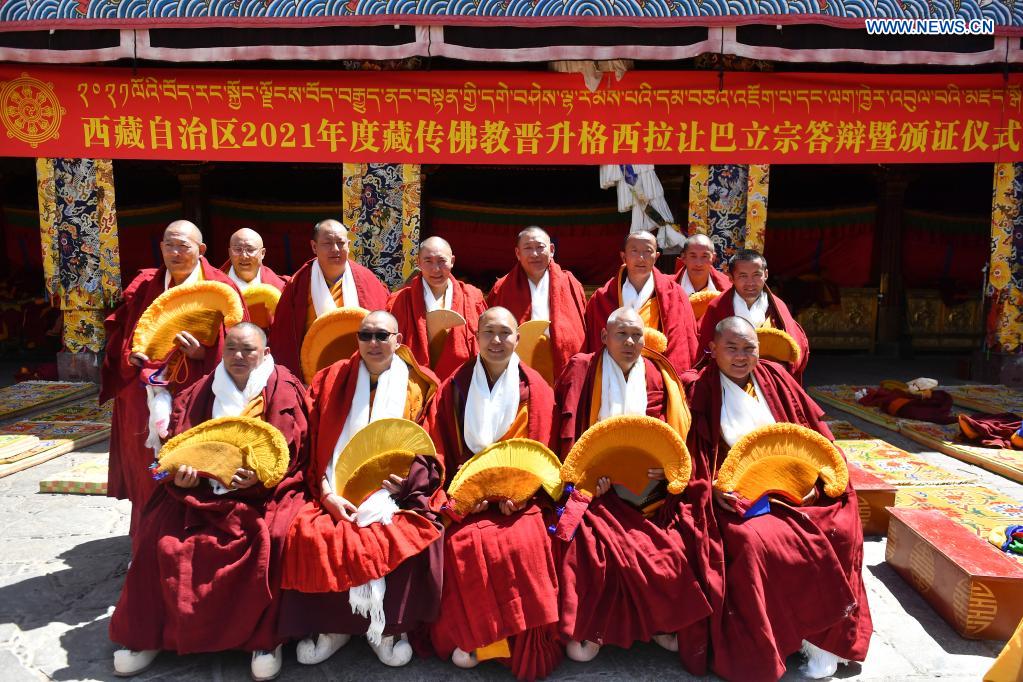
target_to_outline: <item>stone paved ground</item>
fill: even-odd
[[[114,646],[107,639],[107,625],[125,573],[130,545],[126,535],[128,503],[93,496],[47,495],[37,493],[39,479],[105,452],[106,445],[98,445],[0,480],[0,681],[113,679],[111,661]],[[884,540],[867,540],[864,573],[876,630],[866,662],[840,670],[840,677],[864,680],[980,680],[1003,643],[962,640],[884,561]],[[354,641],[327,663],[309,669],[295,662],[293,648],[287,651],[283,679],[348,680],[448,680],[512,679],[499,667],[492,663],[464,673],[438,661],[415,661],[399,673],[378,663],[363,641]],[[646,680],[687,679],[673,656],[649,644],[626,651],[606,649],[593,664],[564,663],[551,679],[564,680],[591,678]],[[141,680],[248,680],[248,657],[241,653],[179,657],[165,653]],[[942,466],[970,472],[984,484],[1023,500],[1023,487],[937,453],[922,452],[919,446],[899,436],[850,417],[856,425]],[[844,360],[837,360],[818,369],[812,383],[838,382]],[[856,381],[874,381],[872,375],[883,370],[859,368]],[[798,680],[798,659],[792,657],[786,679]]]

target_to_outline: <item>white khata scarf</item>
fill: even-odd
[[[769,303],[766,291],[762,291],[760,295],[751,306],[747,306],[745,300],[736,292],[733,293],[733,311],[736,316],[744,318],[752,324],[755,328],[759,328],[763,325],[767,318]]]
[[[645,361],[641,357],[631,369],[627,380],[619,366],[605,349],[603,352],[601,374],[601,400],[598,415],[598,420],[621,415],[646,415],[648,399],[645,372]]]
[[[505,434],[513,422],[519,407],[519,357],[513,353],[508,366],[491,389],[481,359],[477,357],[466,401],[463,431],[466,444],[473,453],[477,453],[495,442]]]
[[[257,269],[255,276],[251,281],[247,282],[238,275],[232,265],[227,274],[230,279],[234,282],[241,292],[244,292],[249,286],[261,284],[261,269]]]
[[[444,293],[439,300],[435,297],[430,286],[424,279],[422,283],[424,295],[425,308],[427,313],[439,309],[452,309],[453,286],[449,279]]]
[[[240,391],[228,373],[223,361],[215,368],[212,389],[215,397],[212,409],[212,418],[227,417],[235,417],[241,415],[250,402],[263,391],[274,369],[275,365],[272,355],[267,354],[261,363],[251,372],[244,389]]]
[[[201,261],[196,264],[196,265],[192,272],[177,286],[185,286],[197,282],[199,279],[201,271]],[[170,272],[168,269],[165,273],[165,291],[172,287],[173,280]]]
[[[313,260],[311,271],[311,278],[310,295],[317,317],[336,309],[337,305],[335,301],[317,260]],[[352,272],[351,264],[348,263],[342,275],[342,290],[343,306],[348,307],[356,307],[360,306],[357,290]]]
[[[549,269],[543,275],[539,282],[535,284],[531,280],[527,278],[530,290],[531,298],[531,320],[550,320],[549,305]]]
[[[638,292],[626,276],[622,285],[621,296],[623,307],[628,307],[638,312],[654,293],[654,277],[652,272],[647,281]]]
[[[691,295],[697,292],[689,277],[688,269],[683,274],[681,285],[687,295]],[[707,283],[703,291],[713,292],[717,293],[718,291],[713,282],[713,278],[708,275]]]
[[[751,376],[758,399],[753,397],[722,373],[720,378],[722,386],[722,403],[720,421],[722,437],[730,448],[741,438],[757,428],[777,422],[763,398],[763,393],[755,378]]]

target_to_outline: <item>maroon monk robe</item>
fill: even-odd
[[[444,541],[445,565],[441,616],[430,631],[437,655],[448,660],[456,647],[468,652],[509,637],[511,671],[520,679],[545,678],[561,660],[562,652],[555,636],[558,617],[557,577],[547,526],[552,519],[546,519],[538,497],[521,511],[506,517],[494,508],[448,525]],[[446,486],[460,466],[474,455],[462,437],[466,401],[476,360],[474,356],[442,384],[425,425],[445,460]],[[540,374],[520,363],[520,405],[528,406],[527,437],[551,447],[554,443],[552,418],[554,412],[553,391]]]
[[[451,310],[461,315],[467,324],[449,330],[433,370],[441,380],[446,379],[470,357],[474,357],[478,350],[476,338],[479,316],[488,308],[482,293],[478,288],[449,276],[449,284],[452,288]],[[387,304],[388,309],[396,319],[405,344],[411,349],[417,363],[424,367],[430,367],[430,341],[427,329],[423,277],[418,273],[406,286],[392,294]]]
[[[878,408],[886,413],[897,417],[940,424],[949,424],[955,422],[957,418],[952,415],[953,398],[947,391],[934,390],[926,397],[897,389],[879,388],[870,388],[857,402],[865,406]]]
[[[370,625],[369,619],[352,613],[348,588],[385,576],[385,636],[407,633],[436,619],[440,604],[443,552],[442,542],[435,542],[443,528],[439,517],[431,510],[430,499],[443,483],[443,466],[437,458],[417,456],[395,501],[400,509],[417,515],[396,514],[391,525],[373,524],[363,529],[344,521],[336,523],[320,505],[321,483],[351,407],[357,383],[360,360],[357,353],[316,373],[311,386],[310,450],[311,457],[306,477],[308,500],[291,528],[279,627],[282,637],[299,638],[321,633],[364,634]],[[319,586],[316,591],[288,589],[291,582],[307,587],[314,579],[324,584],[323,573],[337,568],[334,578],[341,584]],[[419,372],[436,386],[436,377],[423,367],[410,367],[410,372]],[[300,555],[296,547],[304,551],[316,547],[316,556]],[[295,544],[295,533],[301,533],[305,542]],[[377,554],[371,553],[385,546],[387,550]],[[411,525],[416,518],[424,525]]]
[[[694,366],[698,358],[697,327],[693,311],[686,294],[673,279],[653,268],[655,296],[657,301],[659,316],[659,329],[667,337],[668,345],[664,354],[678,374]],[[593,353],[602,350],[601,332],[606,326],[607,317],[621,306],[620,283],[625,277],[625,265],[617,274],[591,296],[585,310],[586,340],[582,352]]]
[[[122,303],[105,321],[107,348],[101,372],[100,404],[114,397],[108,473],[108,496],[132,501],[131,533],[135,531],[140,516],[149,497],[157,487],[148,468],[154,459],[154,452],[144,445],[148,435],[149,414],[145,388],[140,379],[140,369],[129,363],[136,324],[145,310],[165,289],[166,267],[142,270],[125,290]],[[224,333],[222,329],[214,346],[207,348],[203,360],[186,360],[177,380],[167,387],[175,395],[215,369],[221,358]],[[237,287],[228,277],[210,265],[205,258],[200,258],[203,281],[217,281],[228,285],[237,292]],[[243,319],[249,320],[247,310]]]
[[[290,278],[280,276],[267,266],[263,265],[260,268],[260,279],[261,283],[270,285],[282,292]],[[220,270],[225,274],[229,273],[232,265],[229,260],[221,266]]]
[[[710,615],[710,608],[690,567],[682,537],[677,533],[656,526],[631,504],[621,499],[613,488],[590,502],[570,542],[557,541],[561,606],[561,632],[564,639],[609,644],[627,648],[635,641],[649,641],[655,634],[680,632]],[[597,367],[601,353],[574,355],[555,388],[555,402],[558,407],[558,431],[563,459],[589,425],[593,396],[597,386]],[[647,415],[664,421],[667,404],[663,377],[654,361],[643,356],[648,396]]]
[[[572,356],[580,351],[585,341],[585,320],[586,300],[582,286],[572,273],[551,261],[548,268],[549,280],[549,314],[551,318],[549,330],[553,363],[553,377],[557,379]],[[521,265],[516,264],[510,272],[496,282],[486,300],[490,307],[505,307],[516,317],[519,324],[530,320],[532,312],[532,298],[528,278]]]
[[[681,497],[690,507],[665,510],[676,513],[675,525],[688,543],[693,533],[700,540],[700,565],[694,567],[714,610],[710,620],[710,669],[727,680],[778,680],[786,670],[786,657],[800,650],[803,638],[834,655],[851,660],[864,660],[873,626],[861,575],[863,557],[861,528],[855,492],[850,485],[838,499],[824,496],[811,505],[798,507],[772,502],[770,514],[744,520],[738,513],[722,509],[713,502],[711,483],[728,450],[719,432],[723,377],[715,364],[704,369],[691,387],[692,427],[688,441],[694,465],[692,479]],[[758,399],[765,400],[776,420],[804,425],[832,438],[822,419],[823,412],[779,364],[761,360],[754,372],[759,388]]]
[[[1023,423],[1019,414],[1011,413],[976,415],[968,415],[960,412],[958,419],[961,433],[964,440],[986,447],[995,448],[1023,450],[1023,434],[1020,433]]]
[[[797,382],[802,384],[802,376],[807,364],[810,352],[808,339],[803,329],[794,319],[785,303],[771,292],[769,288],[765,287],[769,303],[767,313],[773,327],[785,331],[795,340],[800,350],[800,360],[793,366],[787,364],[788,369]],[[714,328],[721,320],[734,315],[734,289],[730,286],[709,304],[707,310],[700,321],[699,332],[699,347],[701,355],[709,352],[709,344],[714,338]]]
[[[277,362],[287,367],[298,376],[302,376],[300,353],[306,331],[306,320],[309,307],[312,264],[315,259],[310,259],[292,277],[285,287],[277,306],[269,335],[269,344]],[[347,267],[351,268],[359,300],[359,307],[372,311],[385,308],[389,292],[372,271],[349,259]]]
[[[239,649],[248,651],[271,650],[284,641],[276,633],[280,591],[279,586],[284,538],[303,501],[303,473],[307,464],[306,440],[307,414],[305,390],[301,382],[285,368],[278,366],[269,378],[262,394],[264,403],[262,419],[282,432],[288,443],[291,459],[283,480],[271,490],[260,484],[216,496],[205,478],[195,488],[185,489],[173,485],[173,476],[166,478],[149,500],[141,520],[136,551],[110,625],[110,639],[132,650],[156,649],[174,651],[181,654]],[[177,434],[213,418],[213,372],[182,392],[175,400],[170,433]]]
[[[709,276],[715,287],[720,293],[733,286],[731,281],[727,275],[716,268],[712,267],[709,272]],[[682,281],[686,268],[684,262],[684,256],[679,256],[676,261],[674,280],[681,286]]]

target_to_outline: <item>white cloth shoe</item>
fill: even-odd
[[[569,642],[566,648],[566,654],[571,660],[579,662],[588,662],[593,660],[599,653],[601,646],[591,641],[578,642],[573,640]]]
[[[141,673],[147,669],[152,665],[159,653],[159,650],[149,650],[135,651],[127,649],[119,649],[114,652],[113,662],[115,674],[120,677],[130,677]]]
[[[832,677],[837,671],[838,663],[846,664],[850,662],[822,649],[803,639],[801,652],[807,659],[807,663],[800,667],[800,672],[806,677],[812,679],[822,679]]]
[[[659,634],[653,636],[653,641],[664,649],[673,652],[679,652],[679,646],[676,634]]]
[[[283,658],[282,655],[282,645],[278,645],[274,650],[270,651],[261,650],[252,652],[251,667],[250,671],[252,679],[257,682],[266,682],[274,679],[278,677],[281,671]]]
[[[393,667],[400,667],[409,663],[413,655],[413,650],[407,639],[403,633],[397,640],[392,636],[384,636],[379,645],[369,644],[380,661],[386,665]]]
[[[470,669],[476,667],[479,662],[475,654],[461,650],[462,649],[456,647],[451,657],[451,661],[458,667],[464,669]]]
[[[329,658],[350,641],[350,634],[320,633],[316,639],[308,638],[301,640],[298,644],[296,650],[297,658],[300,663],[308,665],[315,665],[321,663]]]

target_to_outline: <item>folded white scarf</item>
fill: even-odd
[[[193,270],[179,286],[189,285],[198,281],[201,273],[201,262],[198,262]],[[168,269],[165,273],[165,291],[170,288],[171,288],[173,281],[170,271]]]
[[[527,278],[529,285],[531,297],[531,320],[550,320],[549,305],[549,269],[543,275],[539,282],[535,284]]]
[[[226,370],[223,361],[215,368],[212,389],[215,396],[212,411],[212,418],[239,416],[253,399],[262,392],[275,366],[272,355],[267,354],[259,366],[252,370],[243,390],[239,390]]]
[[[744,318],[748,321],[756,328],[760,328],[766,320],[768,309],[768,299],[766,291],[762,291],[761,295],[755,300],[752,306],[748,306],[743,298],[736,291],[733,295],[733,311],[736,316]]]
[[[764,399],[764,395],[755,378],[751,377],[757,397],[753,397],[725,375],[721,373],[722,392],[722,403],[720,421],[722,436],[726,443],[731,447],[741,438],[757,428],[775,423],[775,419]]]
[[[638,312],[654,293],[654,277],[652,272],[648,279],[638,292],[626,276],[622,286],[621,295],[623,307],[628,307]]]
[[[317,260],[314,260],[311,267],[311,276],[310,295],[317,317],[336,309],[337,305],[332,295],[328,284]],[[342,298],[344,307],[356,307],[360,305],[354,279],[351,270],[351,264],[348,263],[342,275]]]
[[[681,285],[687,295],[691,295],[697,292],[689,277],[688,269],[683,274]],[[713,278],[708,275],[708,279],[705,288],[701,291],[718,292],[718,291],[713,282]]]
[[[164,386],[156,386],[147,384],[145,387],[146,391],[147,406],[149,411],[148,428],[148,434],[145,445],[153,450],[154,454],[158,454],[162,446],[162,439],[168,435],[169,421],[172,409],[172,395]],[[159,371],[154,377],[160,375]]]
[[[491,389],[481,359],[477,357],[466,401],[463,431],[466,444],[473,453],[477,453],[498,440],[507,432],[513,422],[519,407],[519,357],[513,353],[508,366]]]
[[[448,280],[444,294],[439,300],[435,297],[430,286],[424,279],[422,283],[424,293],[424,297],[426,312],[429,312],[440,309],[452,309],[453,284]]]
[[[249,286],[255,285],[261,283],[261,269],[257,269],[256,273],[253,279],[247,282],[238,276],[232,265],[227,274],[230,279],[236,284],[240,291],[244,292]]]
[[[598,415],[598,420],[621,415],[645,415],[647,411],[648,394],[646,389],[645,362],[641,357],[631,369],[627,379],[621,369],[605,349],[602,359],[602,371],[601,400]]]
[[[370,375],[364,363],[360,359],[356,387],[351,406],[341,433],[334,447],[330,463],[325,474],[330,487],[334,489],[334,471],[339,457],[344,448],[355,434],[371,422],[386,418],[400,418],[404,416],[407,397],[409,373],[408,367],[402,359],[396,355],[392,357],[391,366],[378,377],[372,405],[370,407]]]
[[[370,624],[367,630],[367,639],[371,644],[380,645],[386,622],[384,607],[384,599],[386,592],[386,576],[385,576],[351,588],[349,592],[349,604],[354,614],[369,618]],[[395,501],[386,490],[382,489],[374,493],[359,506],[355,515],[357,525],[361,528],[376,522],[386,525],[391,524],[393,515],[400,510]]]

